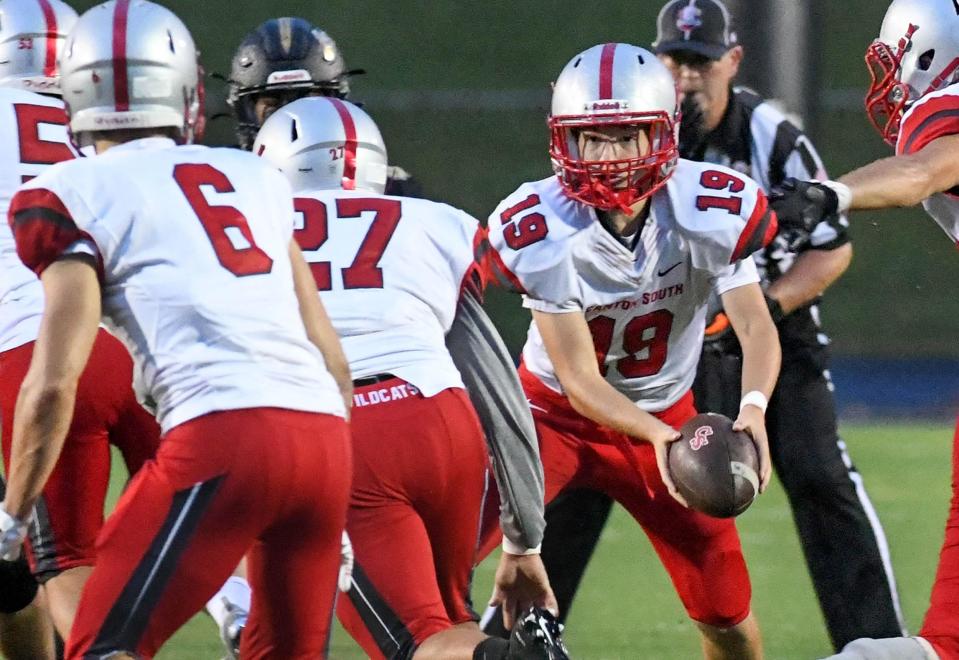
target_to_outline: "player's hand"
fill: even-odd
[[[352,582],[352,574],[354,563],[354,551],[349,536],[344,529],[341,539],[341,560],[338,577],[338,587],[341,592],[345,593],[350,590]]]
[[[534,605],[549,610],[555,617],[559,614],[557,602],[550,585],[546,571],[539,554],[523,555],[516,555],[504,551],[501,555],[500,561],[495,575],[493,592],[489,602],[490,606],[502,605],[504,625],[507,630],[511,630],[517,617],[529,607]]]
[[[794,178],[787,178],[780,187],[772,192],[769,197],[770,203],[777,216],[780,230],[788,239],[790,249],[795,250],[807,243],[812,232],[820,222],[831,220],[837,215],[839,208],[839,198],[835,190],[821,183],[810,181],[801,181]]]
[[[659,421],[659,428],[647,438],[653,445],[658,468],[663,482],[671,496],[684,506],[688,508],[688,504],[676,487],[668,468],[668,457],[669,445],[681,438],[681,432]]]
[[[27,534],[28,527],[26,523],[8,514],[4,508],[0,507],[0,559],[7,561],[15,561],[19,556],[21,551],[21,547]]]
[[[734,431],[744,431],[751,437],[756,448],[759,459],[760,493],[764,492],[770,481],[772,471],[770,454],[766,429],[764,412],[758,407],[754,405],[744,405],[732,427]]]

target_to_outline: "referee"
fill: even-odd
[[[844,217],[831,224],[820,224],[804,248],[791,250],[787,236],[779,235],[764,251],[754,254],[770,310],[781,338],[783,362],[779,381],[765,416],[774,466],[788,496],[808,567],[833,645],[837,649],[860,637],[895,637],[905,633],[885,537],[871,502],[837,432],[837,421],[828,368],[828,338],[820,325],[819,305],[821,293],[847,269],[852,255]],[[802,180],[827,178],[821,160],[806,135],[777,109],[750,90],[731,87],[744,53],[736,42],[727,8],[718,0],[670,0],[660,11],[654,50],[672,72],[683,97],[680,151],[683,158],[726,165],[753,178],[768,192],[789,176]],[[582,491],[570,494],[547,509],[547,526],[542,555],[564,616],[612,505],[604,494]],[[714,303],[694,390],[697,409],[738,417],[742,352],[717,299]]]

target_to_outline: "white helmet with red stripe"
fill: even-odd
[[[387,151],[379,130],[372,118],[360,108],[347,101],[331,97],[305,97],[284,106],[273,113],[262,126],[253,145],[253,152],[281,170],[290,181],[295,191],[336,189],[363,190],[383,194],[387,178]]]
[[[913,102],[930,92],[938,90],[959,80],[959,2],[955,0],[894,0],[885,14],[879,37],[868,48],[865,58],[873,79],[866,99],[866,108],[870,119],[888,143],[895,144],[904,110]]]
[[[15,87],[43,94],[60,94],[57,60],[69,32],[77,21],[77,12],[60,0],[1,0],[0,5],[0,86]]]
[[[112,0],[94,7],[83,14],[70,34],[60,61],[62,88],[70,119],[71,132],[78,136],[94,131],[172,127],[178,129],[184,141],[190,142],[201,133],[203,93],[195,44],[188,30],[181,20],[169,10],[146,0]]]
[[[649,196],[663,185],[672,173],[677,159],[676,134],[678,109],[675,83],[671,74],[655,55],[640,47],[621,43],[610,43],[595,46],[575,56],[562,71],[553,88],[551,115],[548,122],[551,132],[550,154],[554,168],[567,195],[585,203],[602,209],[625,208]],[[646,153],[625,160],[585,161],[579,154],[577,135],[580,130],[605,126],[636,126],[646,132],[650,146]]]

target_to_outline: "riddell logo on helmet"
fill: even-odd
[[[688,441],[692,450],[696,451],[709,444],[708,437],[713,434],[712,428],[708,426],[702,426],[697,428],[693,437]]]
[[[587,104],[586,110],[595,112],[600,111],[623,111],[628,109],[628,102],[624,100],[605,100],[601,101],[595,101]]]
[[[267,85],[273,84],[297,82],[309,82],[312,80],[309,72],[303,69],[296,69],[298,70],[277,71],[270,74],[267,79]]]

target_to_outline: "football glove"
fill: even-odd
[[[805,245],[817,225],[824,221],[834,221],[839,211],[840,202],[838,194],[834,188],[819,182],[798,180],[794,178],[787,178],[769,197],[770,204],[777,215],[779,224],[779,231],[788,237],[789,249],[795,250]]]
[[[21,551],[21,547],[27,534],[27,524],[9,514],[0,506],[0,559],[8,561],[15,561],[19,556]]]
[[[338,587],[340,591],[344,593],[348,592],[351,587],[352,581],[352,574],[354,563],[354,554],[352,545],[349,536],[344,529],[341,539],[341,560],[338,578]]]

